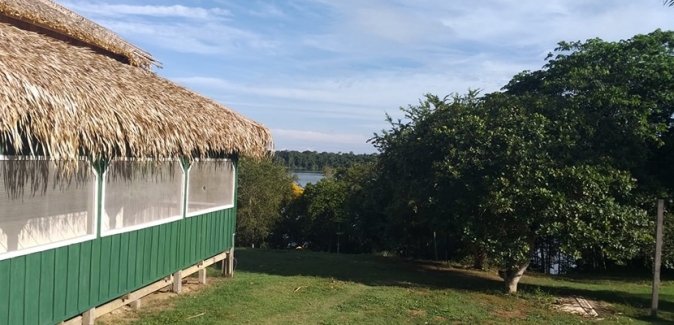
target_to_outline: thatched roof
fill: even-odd
[[[160,77],[148,70],[122,63],[108,56],[102,55],[89,48],[76,46],[57,39],[0,22],[0,146],[19,152],[41,152],[57,158],[73,160],[82,154],[108,158],[131,157],[167,158],[180,157],[203,157],[215,154],[239,154],[256,157],[263,156],[272,145],[271,133],[263,126],[207,98]],[[8,3],[17,1],[0,0],[6,10]],[[24,1],[34,4],[46,1]]]
[[[150,69],[152,65],[158,65],[157,61],[148,53],[122,39],[115,33],[93,22],[50,0],[0,0],[0,15],[27,23],[33,26],[55,32],[81,42],[124,57],[132,65]]]

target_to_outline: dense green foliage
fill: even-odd
[[[261,246],[282,217],[281,207],[292,198],[292,189],[291,185],[294,179],[283,167],[275,163],[270,158],[257,161],[242,157],[239,161],[239,174],[237,204],[237,244],[247,246]]]
[[[323,152],[319,153],[315,151],[275,151],[273,160],[291,170],[323,171],[326,168],[345,168],[356,163],[365,163],[374,161],[376,158],[376,154],[354,154],[353,152],[345,153],[335,153]]]
[[[303,193],[277,207],[282,212],[266,236],[268,246],[282,248],[307,243],[311,249],[333,252],[354,253],[384,252],[416,258],[449,259],[472,258],[479,269],[489,265],[499,268],[508,292],[517,291],[517,282],[534,261],[534,269],[548,273],[556,262],[564,261],[564,270],[586,271],[621,264],[650,268],[656,198],[665,197],[671,207],[674,188],[674,32],[657,31],[615,43],[594,39],[583,42],[561,42],[541,70],[523,72],[517,75],[499,92],[482,95],[475,91],[443,98],[428,94],[417,104],[403,108],[405,116],[402,120],[387,119],[391,126],[373,137],[371,142],[379,151],[373,162],[352,164],[334,170],[322,180],[305,188]],[[665,247],[665,266],[674,266],[674,237],[667,236]]]

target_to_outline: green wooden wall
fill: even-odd
[[[55,324],[156,281],[178,270],[195,264],[199,261],[218,254],[232,247],[232,235],[235,230],[235,209],[228,209],[136,231],[100,238],[90,241],[0,261],[0,324],[14,325]]]
[[[85,242],[0,261],[0,325],[18,325],[55,324],[78,315],[91,308],[105,303],[163,278],[178,270],[183,269],[231,248],[236,225],[236,207],[183,219],[162,225],[100,238]]]

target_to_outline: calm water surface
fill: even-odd
[[[320,172],[304,171],[292,171],[292,173],[298,176],[298,184],[302,187],[306,186],[306,184],[311,183],[315,184],[316,183],[325,176]]]

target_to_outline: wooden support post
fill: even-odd
[[[202,262],[201,262],[199,266],[200,267],[198,273],[198,279],[199,283],[204,284],[206,284],[207,278],[207,270],[205,266],[204,268],[205,262],[206,261]]]
[[[95,325],[95,323],[96,313],[95,308],[91,308],[82,314],[82,325]]]
[[[233,277],[234,267],[234,250],[235,249],[231,248],[228,253],[227,256],[223,261],[222,268],[222,272],[223,276],[229,277]]]
[[[134,309],[140,309],[142,304],[141,301],[141,299],[136,299],[138,300],[132,301],[129,305],[130,307]]]
[[[173,280],[172,291],[175,293],[180,293],[182,289],[182,270],[179,270],[173,274]]]
[[[664,199],[659,199],[658,202],[657,214],[656,235],[656,245],[654,267],[654,275],[652,291],[652,296],[651,317],[657,317],[658,307],[660,279],[661,259],[663,236],[664,203]]]
[[[232,242],[231,240],[232,245],[229,252],[229,253],[227,257],[228,264],[227,262],[228,267],[227,274],[230,278],[234,276],[234,265],[235,261],[234,259],[235,241],[235,237],[236,233],[233,233],[232,236]]]
[[[222,275],[226,277],[232,277],[233,275],[233,249],[230,249],[227,254],[226,258],[222,260]]]
[[[222,276],[227,276],[228,274],[228,263],[229,251],[228,251],[226,256],[221,262],[221,272]]]

